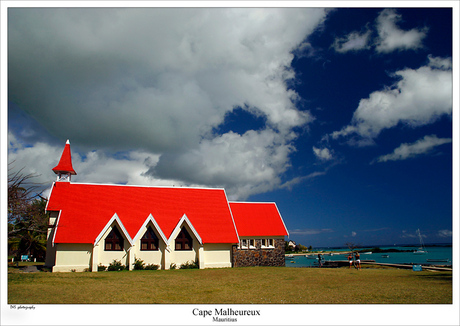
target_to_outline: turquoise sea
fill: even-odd
[[[425,246],[427,253],[423,254],[416,254],[412,251],[418,250],[417,246],[410,247],[406,246],[391,246],[383,247],[378,247],[383,250],[393,249],[410,252],[400,252],[370,253],[372,249],[359,248],[359,250],[365,250],[369,253],[362,253],[360,255],[361,261],[372,260],[378,263],[404,264],[431,265],[452,265],[452,246]],[[311,259],[306,257],[306,255],[296,256],[292,259],[286,258],[286,267],[312,267],[317,266],[317,254],[310,255]],[[349,249],[326,249],[324,248],[321,250],[326,251],[343,252],[343,254],[335,254],[331,256],[327,254],[323,254],[323,260],[328,261],[347,261]]]

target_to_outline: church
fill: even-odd
[[[52,169],[57,175],[57,180],[52,184],[46,210],[49,215],[49,223],[47,237],[47,252],[45,266],[52,268],[52,272],[89,271],[97,272],[99,266],[107,266],[115,260],[133,271],[135,260],[141,260],[147,265],[157,265],[159,269],[179,268],[183,264],[196,262],[200,269],[254,266],[285,266],[285,236],[289,235],[276,203],[244,202],[228,201],[225,190],[220,188],[166,187],[81,183],[72,182],[71,177],[77,174],[72,165],[70,142],[67,141],[57,166]]]

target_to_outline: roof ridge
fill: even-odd
[[[241,203],[258,204],[275,204],[276,206],[276,202],[272,201],[266,201],[268,202],[260,201],[255,202],[249,201],[229,201],[229,203]]]
[[[105,186],[109,186],[128,187],[149,188],[170,189],[187,189],[208,190],[221,190],[225,191],[225,188],[219,187],[220,188],[204,187],[180,186],[166,186],[144,185],[136,185],[124,184],[106,183],[102,183],[82,182],[70,182],[70,184],[75,185],[84,185]]]

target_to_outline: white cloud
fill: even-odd
[[[337,37],[331,47],[336,51],[340,53],[345,53],[351,51],[356,51],[367,50],[372,48],[378,53],[387,53],[395,51],[412,50],[416,50],[423,47],[422,42],[428,32],[428,28],[416,28],[406,31],[399,28],[397,24],[402,20],[402,16],[393,9],[383,9],[377,18],[375,24],[375,31],[367,25],[362,32],[354,31],[342,37]],[[371,38],[374,33],[378,34],[376,38]]]
[[[400,235],[400,238],[414,238],[418,237],[414,234],[410,234],[403,230],[402,233],[404,234]]]
[[[179,181],[175,180],[161,179],[156,179],[142,175],[151,165],[158,161],[158,155],[154,155],[146,152],[138,151],[127,152],[123,157],[115,158],[107,155],[101,151],[93,151],[86,153],[83,157],[79,154],[72,150],[72,164],[78,175],[72,177],[72,180],[77,182],[100,183],[146,185],[159,186],[182,185]],[[60,146],[53,146],[42,142],[38,142],[31,146],[26,145],[19,141],[14,134],[8,133],[8,162],[12,162],[10,171],[14,172],[24,168],[23,173],[36,175],[37,177],[31,180],[37,184],[41,190],[45,190],[44,195],[48,195],[50,185],[56,179],[56,175],[52,172],[52,168],[57,165],[64,149],[64,143]]]
[[[35,146],[27,146],[18,140],[10,131],[8,134],[8,162],[11,168],[11,172],[15,172],[24,169],[24,174],[32,174],[38,176],[32,180],[39,184],[43,184],[47,187],[49,187],[51,182],[55,180],[54,173],[50,170],[56,166],[64,148],[64,143],[61,148],[54,147],[43,142],[38,142],[33,145]]]
[[[346,126],[339,131],[335,131],[331,135],[334,139],[354,134],[361,136],[367,144],[372,143],[372,139],[377,137],[382,130],[394,127],[401,123],[414,127],[430,124],[443,115],[451,115],[452,111],[452,66],[451,59],[429,57],[429,63],[417,69],[408,68],[394,72],[394,77],[400,80],[391,87],[386,87],[382,90],[373,92],[367,99],[361,99],[358,107],[354,114],[350,125]]]
[[[64,140],[68,138],[81,148],[98,149],[93,165],[117,164],[121,167],[135,162],[136,177],[126,175],[118,180],[140,183],[139,173],[146,179],[154,177],[147,170],[169,180],[178,180],[239,188],[244,195],[270,190],[280,184],[280,176],[289,166],[289,153],[295,150],[290,143],[296,138],[292,128],[306,126],[312,119],[310,113],[295,108],[300,96],[287,86],[296,75],[291,66],[293,53],[325,18],[327,10],[316,8],[253,9],[213,8],[72,9],[17,8],[9,10],[9,99],[34,118],[52,134]],[[265,119],[267,124],[260,130],[239,135],[232,133],[217,135],[212,132],[236,106]],[[155,159],[145,167],[140,158],[130,161],[120,160],[110,161],[109,152],[142,153]],[[242,149],[240,161],[236,162],[226,149]],[[91,175],[102,182],[102,176]],[[89,154],[87,165],[94,158]]]
[[[442,229],[444,230],[438,230],[437,232],[433,230],[433,234],[429,236],[425,235],[426,234],[421,234],[422,238],[426,238],[425,239],[429,238],[431,239],[434,235],[434,237],[443,238],[451,238],[452,236],[452,231],[447,229]],[[403,230],[402,233],[402,235],[400,235],[400,238],[405,238],[418,239],[418,235],[415,233],[409,233],[405,230]]]
[[[313,146],[313,151],[316,157],[321,160],[323,161],[327,161],[332,159],[333,157],[331,150],[330,150],[327,148],[320,149]]]
[[[398,148],[395,149],[393,153],[381,156],[375,160],[378,162],[383,162],[390,161],[403,160],[427,153],[431,151],[434,147],[442,145],[447,143],[451,143],[453,139],[447,138],[439,138],[434,135],[428,135],[423,138],[418,140],[415,142],[410,144],[406,143],[401,144]]]
[[[341,38],[336,38],[332,46],[337,52],[344,53],[350,51],[357,51],[371,48],[369,44],[370,40],[371,32],[372,31],[368,30],[362,33],[356,31],[349,34]]]
[[[417,238],[418,240],[419,236],[415,233],[409,233],[405,230],[402,230],[402,235],[400,235],[400,238]],[[427,236],[423,234],[421,234],[422,239],[423,238],[427,238]]]
[[[452,237],[452,231],[450,230],[439,230],[437,234],[439,237],[443,238],[447,238]]]
[[[292,190],[293,186],[294,186],[303,182],[306,180],[312,179],[316,177],[321,176],[326,174],[326,171],[315,171],[317,172],[313,172],[305,176],[296,177],[280,185],[280,188]]]
[[[396,25],[402,19],[401,15],[396,13],[396,11],[392,9],[386,9],[382,11],[377,19],[377,26],[378,38],[376,42],[376,51],[379,52],[386,53],[398,50],[403,50],[418,49],[422,47],[422,41],[426,35],[427,31],[427,28],[419,29],[415,28],[407,31],[402,30]]]
[[[313,235],[325,233],[328,233],[335,232],[331,229],[295,229],[293,230],[289,230],[289,234],[292,235]]]
[[[289,167],[289,154],[293,151],[293,147],[278,133],[272,130],[267,129],[262,131],[249,131],[242,135],[230,132],[211,139],[203,140],[198,148],[176,154],[162,155],[157,165],[151,168],[148,174],[161,178],[169,178],[176,177],[190,183],[211,185],[220,187],[225,186],[232,199],[245,198],[252,194],[265,192],[281,185],[280,175]]]

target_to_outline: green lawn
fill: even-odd
[[[331,269],[275,267],[253,267],[247,268],[174,270],[105,272],[91,273],[51,273],[47,272],[29,273],[19,273],[10,267],[8,275],[8,304],[59,304],[63,303],[78,304],[104,303],[121,304],[173,304],[177,303],[196,304],[339,304],[377,304],[382,303],[401,304],[452,304],[452,272],[434,272],[428,271],[416,272],[404,269],[366,267],[359,271],[354,269],[342,268]]]

